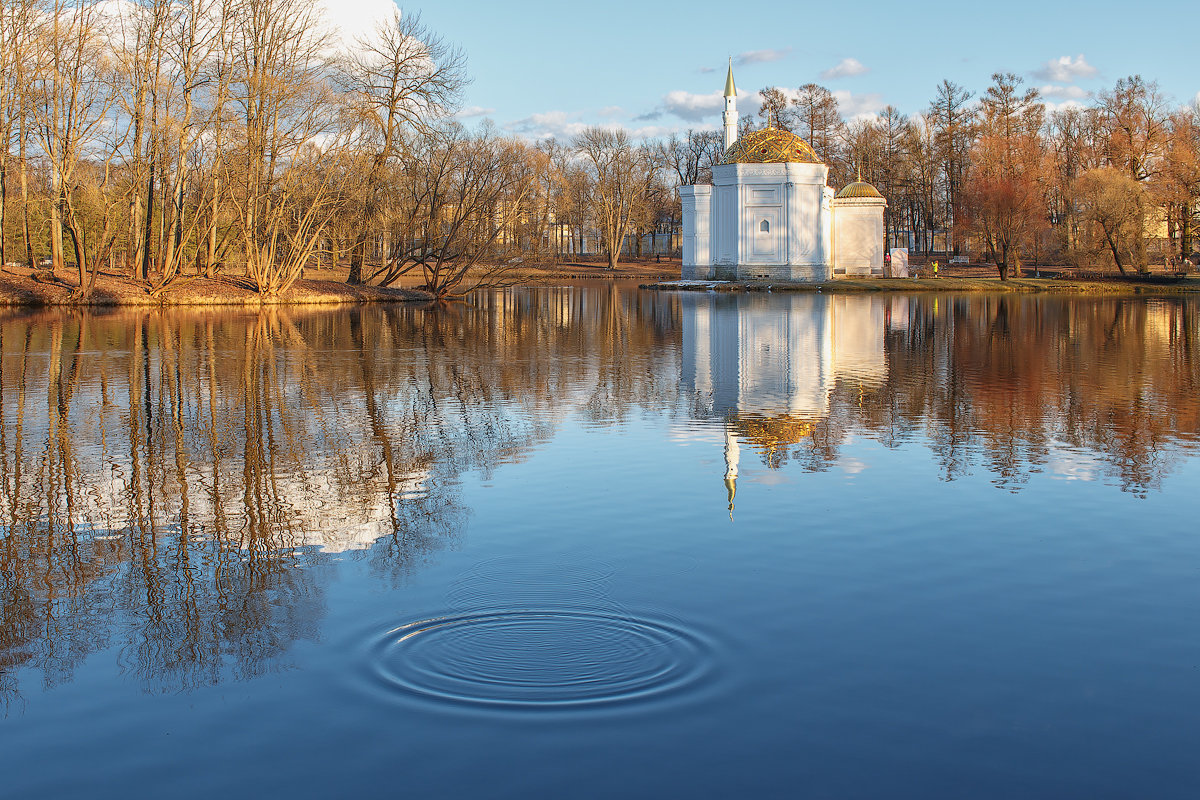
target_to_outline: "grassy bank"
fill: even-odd
[[[233,306],[254,307],[262,305],[295,304],[327,305],[428,300],[430,295],[419,288],[420,275],[405,276],[392,287],[352,286],[345,283],[346,269],[311,270],[278,298],[266,298],[259,294],[246,278],[222,276],[211,279],[189,276],[182,278],[157,296],[151,296],[142,283],[122,275],[103,273],[98,277],[92,297],[86,303],[75,300],[72,295],[78,284],[75,274],[60,271],[53,282],[35,280],[33,271],[19,267],[0,272],[0,307],[41,306]],[[554,265],[522,265],[506,273],[504,281],[522,285],[544,285],[578,280],[641,281],[665,280],[679,277],[679,262],[634,261],[620,264],[614,271],[599,263],[562,263]]]
[[[643,284],[642,288],[664,290],[747,292],[760,291],[783,292],[832,292],[839,293],[904,292],[908,293],[935,292],[979,293],[990,292],[1033,293],[1064,293],[1086,295],[1159,295],[1200,293],[1200,276],[1188,276],[1180,279],[1138,278],[1091,280],[1067,278],[1012,278],[1004,282],[994,277],[964,277],[949,276],[937,278],[854,278],[816,283],[788,284],[765,281],[736,282],[672,281]]]
[[[246,279],[220,276],[214,279],[190,278],[181,279],[156,297],[149,294],[143,284],[123,276],[100,274],[90,299],[81,302],[71,296],[79,282],[61,276],[54,282],[36,281],[27,270],[0,272],[0,306],[224,306],[255,307],[265,305],[294,304],[331,305],[353,303],[390,302],[430,299],[428,293],[409,288],[385,288],[365,286],[350,286],[342,282],[319,277],[298,281],[278,298],[268,298],[258,293]]]

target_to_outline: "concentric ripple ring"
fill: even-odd
[[[391,690],[442,702],[516,708],[565,708],[633,702],[680,691],[702,680],[710,666],[707,640],[674,623],[603,611],[568,609],[523,609],[457,614],[412,622],[386,632],[371,649],[372,676]]]

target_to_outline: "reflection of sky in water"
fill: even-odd
[[[419,796],[629,796],[793,796],[951,796],[970,784],[972,796],[1190,796],[1200,738],[1194,630],[1200,543],[1193,535],[1199,422],[1195,303],[964,298],[925,298],[661,294],[575,289],[504,293],[438,314],[413,308],[218,317],[179,314],[2,319],[0,700],[8,711],[0,766],[15,796],[128,794],[325,796],[409,791]],[[395,631],[436,630],[407,651]],[[736,509],[728,510],[731,466],[736,468]]]

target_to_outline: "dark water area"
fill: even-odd
[[[1194,798],[1200,795],[1200,303],[1194,300],[670,294],[623,288],[571,287],[494,293],[453,308],[371,307],[336,311],[33,313],[0,315],[0,797],[447,797]]]

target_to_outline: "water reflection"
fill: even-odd
[[[948,482],[980,470],[1001,488],[1017,491],[1037,476],[1106,481],[1143,497],[1195,449],[1200,422],[1195,301],[1077,300],[1059,298],[660,294],[608,287],[497,292],[452,309],[370,308],[345,311],[236,313],[148,312],[11,314],[0,319],[0,700],[17,698],[18,676],[38,672],[47,688],[68,681],[89,654],[110,650],[146,691],[176,691],[286,668],[295,642],[318,639],[337,559],[359,559],[381,581],[398,582],[462,537],[471,512],[462,498],[465,473],[487,480],[501,465],[522,463],[567,424],[622,431],[636,412],[656,425],[668,417],[720,430],[729,514],[748,454],[773,469],[827,470],[840,464],[855,436],[931,454]],[[622,445],[639,458],[655,458],[653,450],[632,439]]]
[[[498,294],[471,308],[432,311],[416,308],[372,308],[333,313],[196,314],[187,312],[43,313],[0,318],[0,699],[15,697],[18,668],[36,668],[48,687],[67,681],[93,651],[116,648],[123,669],[151,691],[175,691],[281,668],[294,641],[316,638],[324,612],[323,591],[335,558],[365,559],[378,577],[396,581],[460,535],[470,511],[460,501],[459,476],[471,470],[487,478],[498,465],[524,460],[532,447],[548,439],[567,411],[557,400],[583,385],[593,387],[582,406],[598,422],[622,418],[632,401],[673,402],[675,366],[645,368],[629,351],[673,358],[660,340],[671,330],[660,301],[612,292],[590,298],[587,326],[571,317],[585,312],[581,292],[565,292],[522,299]]]
[[[795,461],[805,470],[824,470],[839,463],[843,444],[856,435],[874,438],[893,448],[921,440],[931,448],[947,482],[985,467],[997,486],[1016,491],[1038,472],[1074,479],[1112,479],[1121,489],[1145,496],[1195,443],[1200,425],[1200,367],[1195,356],[1197,303],[1189,300],[1089,300],[1062,298],[730,295],[712,293],[681,297],[682,382],[696,417],[724,427],[725,477],[732,509],[742,443],[748,443],[770,469]]]

